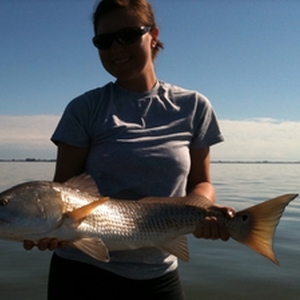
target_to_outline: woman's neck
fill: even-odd
[[[153,72],[148,73],[146,76],[140,76],[137,78],[130,78],[121,80],[117,79],[116,83],[123,88],[129,91],[136,92],[143,92],[150,91],[155,85],[157,81],[156,75],[153,69]]]

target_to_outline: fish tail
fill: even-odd
[[[269,259],[276,264],[280,264],[277,259],[273,250],[273,240],[276,228],[286,206],[299,195],[295,194],[288,194],[272,199],[268,200],[260,204],[251,207],[237,213],[234,219],[238,222],[235,226],[240,228],[238,231],[232,232],[232,238],[240,242]]]

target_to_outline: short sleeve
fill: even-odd
[[[88,147],[90,143],[90,139],[88,131],[88,113],[88,106],[85,100],[86,96],[82,95],[69,103],[66,108],[51,138],[52,141],[56,144],[61,142],[77,147]]]
[[[197,100],[197,104],[195,112],[193,121],[194,127],[193,138],[191,144],[191,148],[202,148],[209,147],[215,144],[223,141],[224,139],[219,126],[216,115],[209,100],[204,96],[198,93],[196,94]]]

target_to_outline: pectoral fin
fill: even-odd
[[[82,192],[84,192],[95,197],[101,197],[101,195],[100,195],[96,184],[94,180],[90,175],[84,173],[80,175],[73,177],[66,182],[64,184],[69,187],[72,188],[80,190]]]
[[[107,197],[103,197],[105,198],[100,198],[99,200],[92,202],[79,208],[73,210],[73,211],[65,213],[65,216],[70,219],[73,224],[77,224],[77,226],[89,215],[100,205],[101,205],[110,199]]]
[[[72,246],[78,249],[97,260],[99,260],[105,262],[109,262],[110,260],[109,252],[106,246],[100,238],[83,238],[76,241],[72,242]]]
[[[180,236],[175,239],[171,241],[166,244],[164,244],[161,248],[165,251],[175,256],[184,261],[188,261],[189,259],[189,253],[187,245],[187,240],[185,236]]]

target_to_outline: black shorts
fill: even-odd
[[[185,299],[179,278],[177,270],[169,273],[159,278],[148,280],[134,280],[125,278],[101,269],[94,266],[74,261],[61,258],[54,254],[51,261],[48,286],[48,300],[67,299],[99,300],[106,299],[114,300],[118,299],[143,300],[183,300]]]

